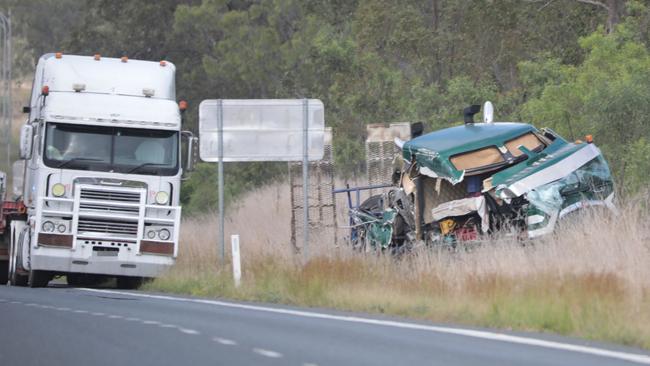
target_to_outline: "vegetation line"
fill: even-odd
[[[181,252],[176,267],[147,286],[149,290],[201,296],[327,308],[400,316],[439,322],[531,331],[549,332],[642,347],[650,349],[650,250],[650,226],[642,219],[648,215],[648,197],[643,196],[622,205],[621,214],[615,218],[593,215],[565,226],[553,236],[525,245],[508,236],[496,237],[472,250],[447,251],[425,250],[399,259],[383,255],[356,253],[345,246],[333,247],[329,238],[316,236],[313,246],[313,257],[306,263],[293,253],[289,241],[288,218],[281,212],[289,212],[287,190],[275,185],[256,191],[246,197],[228,219],[228,232],[241,234],[243,269],[242,286],[234,287],[230,267],[218,268],[216,245],[213,237],[215,216],[207,216],[187,220],[183,227]]]

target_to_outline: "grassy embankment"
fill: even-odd
[[[427,320],[510,329],[550,332],[650,348],[650,226],[648,222],[648,200],[625,204],[619,217],[612,220],[595,216],[565,229],[562,233],[525,247],[507,238],[494,241],[470,252],[445,253],[423,252],[403,260],[352,253],[343,245],[337,248],[318,237],[312,245],[312,259],[305,264],[293,254],[289,243],[288,194],[278,187],[269,187],[247,196],[227,219],[227,233],[241,234],[243,281],[240,288],[233,288],[230,266],[219,269],[216,247],[216,217],[210,216],[186,220],[183,226],[181,252],[176,266],[168,273],[147,286],[151,290],[215,297],[320,307],[403,316]]]

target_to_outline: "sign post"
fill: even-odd
[[[308,128],[309,110],[308,100],[303,98],[303,158],[302,162],[303,188],[303,218],[304,222],[303,229],[303,253],[305,261],[307,261],[309,257],[309,213],[309,197],[308,193],[309,181],[308,167],[309,163],[308,154],[309,132]]]
[[[200,157],[205,162],[218,162],[219,208],[219,243],[222,266],[225,260],[224,203],[223,191],[224,187],[223,162],[268,161],[302,161],[303,165],[304,222],[303,237],[303,247],[305,258],[309,257],[309,213],[308,182],[309,178],[308,169],[309,161],[322,160],[324,153],[324,105],[319,99],[284,99],[222,100],[203,100],[199,107],[199,123]]]
[[[218,142],[219,149],[218,150],[218,199],[219,221],[220,219],[219,230],[220,258],[222,267],[225,263],[225,234],[223,229],[225,221],[224,216],[225,211],[224,206],[224,188],[223,165],[223,115],[222,100],[218,100],[217,111],[217,124],[219,141]]]

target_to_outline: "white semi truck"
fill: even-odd
[[[23,109],[30,116],[21,131],[20,152],[24,165],[22,196],[18,200],[21,209],[6,217],[5,242],[7,246],[7,276],[11,285],[39,287],[46,286],[54,276],[65,275],[71,285],[87,285],[108,277],[116,277],[119,288],[135,288],[146,278],[153,278],[174,264],[178,251],[181,209],[179,205],[180,186],[183,169],[190,171],[192,146],[195,140],[191,133],[181,130],[186,102],[177,103],[175,93],[175,65],[166,61],[154,62],[96,56],[79,56],[57,53],[43,55],[37,64],[29,106]],[[181,145],[187,147],[187,163],[182,168]]]

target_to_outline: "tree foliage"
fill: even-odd
[[[613,167],[615,176],[622,188],[632,191],[640,187],[640,178],[645,176],[650,165],[646,164],[647,158],[642,158],[642,153],[648,151],[648,139],[650,133],[650,53],[645,45],[637,41],[638,32],[632,24],[623,24],[615,34],[605,35],[600,31],[580,40],[580,45],[586,52],[586,59],[578,66],[560,65],[557,60],[549,59],[536,63],[521,64],[531,78],[527,81],[536,83],[533,88],[535,96],[523,105],[522,114],[526,119],[538,124],[546,124],[562,134],[574,138],[580,138],[586,134],[593,134]]]

